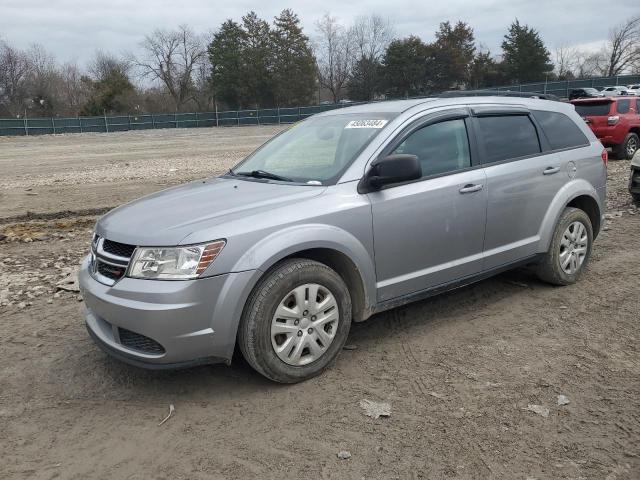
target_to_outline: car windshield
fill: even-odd
[[[272,139],[235,167],[229,173],[233,175],[324,185],[335,183],[356,157],[396,114],[387,113],[369,113],[365,114],[337,114],[326,116],[311,117],[299,123]]]
[[[579,115],[583,117],[590,116],[604,116],[608,115],[611,107],[611,102],[586,102],[584,103],[576,103],[575,106],[576,111]]]

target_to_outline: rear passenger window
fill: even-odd
[[[617,105],[617,113],[624,114],[629,113],[630,107],[630,102],[629,98],[624,100],[618,100]]]
[[[421,163],[423,177],[457,171],[471,166],[468,138],[464,120],[456,119],[426,126],[409,135],[392,153],[416,155]]]
[[[575,123],[567,116],[561,113],[545,111],[533,111],[533,115],[542,128],[547,138],[552,149],[561,149],[584,146],[589,144],[588,139]]]
[[[527,115],[509,115],[507,116],[494,116],[478,117],[477,122],[479,126],[480,139],[484,146],[486,158],[486,163],[506,160],[536,154],[541,151],[536,129]]]

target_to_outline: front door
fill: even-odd
[[[378,301],[383,301],[434,287],[481,272],[487,201],[484,170],[473,165],[470,150],[467,118],[451,118],[440,121],[429,122],[398,139],[388,154],[401,153],[418,155],[424,176],[418,181],[387,187],[379,191],[369,193],[372,209]]]

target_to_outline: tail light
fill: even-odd
[[[617,116],[609,116],[607,120],[607,124],[610,125],[616,125],[619,120],[619,116],[615,115]]]
[[[606,168],[608,165],[608,153],[606,149],[603,149],[601,155],[602,160]]]

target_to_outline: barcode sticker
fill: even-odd
[[[386,125],[388,121],[380,119],[374,120],[360,120],[350,121],[345,127],[345,129],[356,128],[368,128],[381,129]]]

